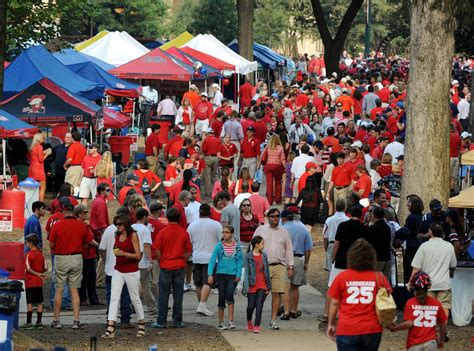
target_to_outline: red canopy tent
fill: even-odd
[[[103,119],[104,127],[107,128],[121,128],[132,125],[131,124],[131,118],[117,111],[111,109],[107,107],[103,107]]]
[[[175,47],[171,47],[171,48],[167,50],[167,53],[177,58],[183,62],[187,64],[192,66],[193,64],[193,62],[186,56]]]
[[[235,71],[236,69],[235,65],[230,64],[212,56],[194,49],[187,47],[183,47],[179,49],[185,53],[190,55],[203,63],[204,63],[217,69],[222,71],[226,70],[231,71]]]
[[[112,74],[120,78],[139,79],[152,79],[161,80],[184,81],[189,81],[192,77],[189,71],[177,63],[177,62],[173,57],[162,50],[157,48],[150,52],[136,59],[109,71]]]

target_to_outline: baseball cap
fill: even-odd
[[[458,80],[453,80],[451,84],[454,85],[458,85],[459,84]]]
[[[253,126],[249,126],[249,128],[248,126],[246,130],[249,131],[255,131],[254,127]]]
[[[131,173],[127,175],[126,178],[127,181],[133,180],[138,181],[139,177],[138,179],[138,176],[132,173]]]
[[[283,210],[280,215],[282,219],[283,218],[293,218],[293,213],[287,210]]]
[[[294,84],[290,87],[295,88],[299,88],[299,85],[298,84]]]
[[[62,206],[62,208],[63,210],[72,211],[74,210],[74,205],[70,202],[66,202],[68,203],[64,203]]]
[[[361,141],[359,140],[355,141],[352,145],[351,143],[351,147],[355,147],[362,148],[363,145]]]
[[[402,160],[403,162],[404,158],[404,155],[400,155],[395,159],[400,160]]]
[[[313,162],[308,162],[306,165],[306,170],[310,170],[312,168],[317,168],[317,165]]]
[[[296,206],[288,206],[286,210],[293,214],[300,214],[300,209]]]
[[[213,83],[211,87],[214,88],[220,89],[220,88],[219,84],[215,83]]]
[[[440,211],[442,209],[442,205],[440,201],[436,199],[434,199],[430,201],[429,206],[432,211]]]
[[[213,134],[214,132],[215,131],[211,128],[208,128],[206,131],[207,134]]]
[[[201,95],[202,96],[208,97],[208,94],[206,92],[202,92]]]
[[[461,133],[461,138],[464,139],[470,138],[472,135],[472,134],[465,131]]]
[[[99,145],[96,143],[90,143],[88,146],[89,150],[90,149],[94,148],[99,149]]]
[[[400,101],[398,102],[397,102],[396,106],[403,109],[404,107],[404,103]]]

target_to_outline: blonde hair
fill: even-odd
[[[280,138],[277,134],[273,134],[270,138],[269,141],[268,148],[272,150],[277,148],[277,146],[281,146],[281,142]]]
[[[296,153],[292,151],[288,154],[287,161],[289,163],[293,162],[294,158],[296,158]]]
[[[43,134],[39,132],[40,133],[37,133],[33,136],[31,144],[29,148],[29,150],[32,150],[36,144],[41,144],[40,139],[43,139]]]
[[[184,106],[185,106],[184,103],[186,100],[187,102],[186,108],[187,107],[191,106],[190,100],[188,98],[184,98],[182,101],[181,105]]]
[[[382,163],[390,163],[391,165],[392,161],[392,155],[389,153],[384,153],[382,159]]]
[[[112,153],[109,151],[105,151],[102,155],[101,160],[98,162],[96,170],[96,174],[98,178],[108,178],[111,176],[113,168],[112,157]]]

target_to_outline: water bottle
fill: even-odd
[[[158,347],[155,343],[155,345],[151,345],[148,350],[149,351],[158,351]]]

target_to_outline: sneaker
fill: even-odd
[[[34,327],[36,328],[34,329],[42,330],[44,326],[43,325],[42,323],[36,323]]]
[[[152,326],[150,327],[157,329],[165,329],[167,327],[166,324],[154,323],[150,325]]]
[[[195,285],[191,283],[192,284],[188,284],[189,286],[189,290],[192,291],[196,291],[196,286]]]
[[[290,315],[288,314],[283,314],[282,316],[281,314],[280,320],[284,320],[286,321],[290,320]]]
[[[20,329],[27,330],[32,330],[34,329],[34,325],[31,323],[25,323],[21,325],[20,328]]]
[[[260,333],[261,331],[261,330],[260,326],[254,326],[253,331],[255,333]]]
[[[214,314],[213,312],[208,310],[207,307],[200,305],[199,305],[196,311],[197,314],[201,314],[207,316],[213,316]]]
[[[73,322],[72,330],[73,329],[79,329],[81,328],[80,321],[76,320]]]
[[[250,332],[254,331],[254,327],[252,322],[253,321],[249,320],[247,322],[247,330]]]
[[[179,329],[184,328],[185,328],[186,325],[183,323],[175,323],[177,324],[173,324],[173,328]]]
[[[320,315],[319,317],[318,315],[318,319],[317,317],[318,321],[319,321],[323,323],[327,323],[328,321],[328,316],[324,315]]]
[[[233,321],[229,321],[229,330],[235,330],[236,328],[235,323],[234,325]]]
[[[60,323],[60,321],[57,321],[53,320],[50,325],[51,328],[57,329],[61,329],[62,327]]]
[[[277,316],[282,316],[280,315],[284,314],[284,307],[282,306],[280,306],[277,312]]]
[[[219,322],[219,330],[226,330],[228,329],[226,325],[225,325],[223,321]]]
[[[269,326],[269,329],[275,330],[279,330],[279,326],[277,324],[275,320],[272,320]]]
[[[183,289],[183,293],[184,292],[190,291],[190,286],[188,284],[184,283]]]

